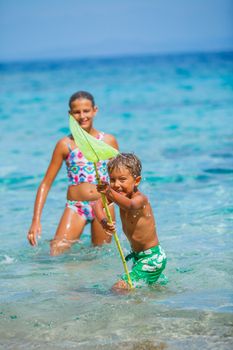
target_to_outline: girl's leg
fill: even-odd
[[[106,233],[97,219],[94,219],[92,222],[91,226],[92,244],[95,246],[100,246],[106,243],[110,243],[112,239],[112,237],[111,235]],[[115,216],[114,205],[110,205],[109,208],[111,216],[113,221],[115,221]]]
[[[56,232],[54,238],[50,243],[50,254],[54,256],[61,254],[70,248],[73,243],[78,240],[82,233],[85,225],[87,221],[70,208],[66,207],[62,216]]]

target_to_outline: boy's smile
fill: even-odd
[[[134,178],[132,174],[130,172],[126,167],[123,167],[119,168],[115,168],[110,174],[110,185],[113,190],[121,194],[130,198],[135,191],[135,188],[139,185],[141,178],[140,176]]]

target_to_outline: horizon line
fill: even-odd
[[[39,58],[26,58],[10,59],[6,59],[0,60],[0,65],[11,64],[19,64],[36,63],[51,62],[74,61],[82,61],[87,60],[91,61],[98,60],[108,60],[129,58],[152,57],[158,57],[181,56],[190,56],[199,54],[202,55],[225,54],[229,54],[233,53],[233,47],[228,49],[221,49],[199,50],[186,50],[163,52],[158,52],[136,53],[129,53],[125,54],[123,53],[115,54],[93,55],[89,55],[78,57],[73,56],[67,57],[54,57],[52,56],[47,58],[43,57]]]

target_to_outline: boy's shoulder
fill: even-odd
[[[134,194],[132,198],[132,199],[136,199],[136,198],[140,200],[144,203],[148,203],[149,202],[148,198],[145,194],[138,190],[134,193]]]

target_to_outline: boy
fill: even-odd
[[[166,265],[166,257],[165,253],[159,244],[155,226],[155,221],[151,206],[146,196],[138,190],[138,186],[141,180],[141,170],[142,168],[140,160],[133,154],[127,153],[123,153],[108,161],[108,170],[110,178],[110,186],[107,182],[96,186],[98,191],[105,194],[109,202],[115,202],[120,208],[120,215],[122,223],[122,228],[130,243],[132,248],[132,253],[126,257],[126,261],[133,258],[133,266],[130,275],[133,285],[136,286],[138,281],[143,281],[150,285],[156,282],[164,269]],[[101,199],[95,202],[94,209],[97,218],[106,232],[110,233],[115,230],[114,224],[109,224],[103,209]],[[123,275],[121,280],[114,284],[113,289],[129,289],[127,282],[127,276]]]

